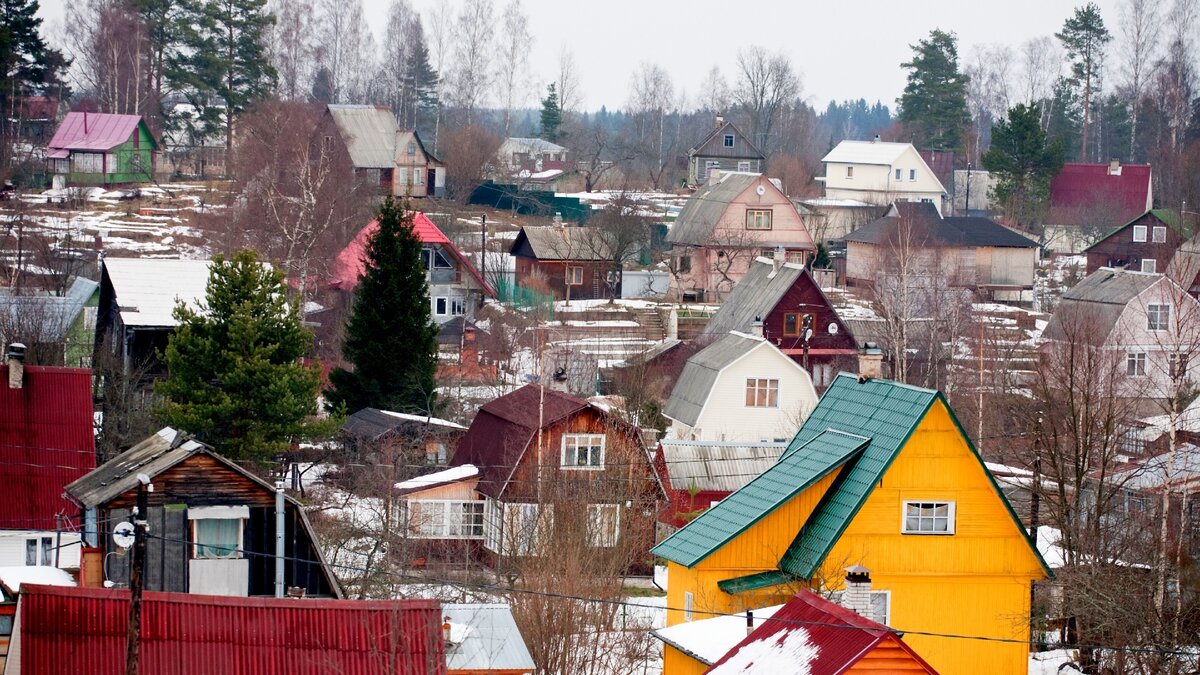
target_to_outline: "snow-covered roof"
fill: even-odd
[[[907,150],[914,147],[909,143],[900,143],[876,141],[847,141],[841,142],[823,158],[821,162],[832,163],[865,164],[872,165],[891,165]]]
[[[394,485],[396,490],[408,492],[473,478],[479,476],[479,470],[475,465],[465,464],[444,470],[399,482]]]
[[[714,617],[685,622],[653,631],[654,635],[668,644],[710,665],[716,662],[747,636],[745,615],[715,616]],[[774,615],[783,605],[769,607],[753,610],[753,627],[757,628],[766,619]]]
[[[177,323],[172,314],[178,298],[194,308],[205,298],[211,263],[206,260],[157,259],[106,258],[102,264],[111,281],[122,321],[126,327],[174,327]]]
[[[446,427],[455,429],[466,430],[467,427],[444,419],[390,411],[384,410],[379,411],[390,416],[405,420]]]
[[[39,585],[66,586],[72,587],[77,585],[75,578],[69,573],[64,570],[50,566],[13,566],[9,567],[0,567],[0,589],[6,594],[19,594],[22,584]]]
[[[800,200],[802,204],[809,207],[816,208],[826,207],[837,208],[881,208],[876,205],[858,200],[850,199],[820,198],[806,199]]]
[[[531,671],[536,667],[512,615],[510,606],[506,604],[443,604],[442,613],[450,623],[450,638],[446,650],[447,667],[452,671],[476,672],[487,671]]]

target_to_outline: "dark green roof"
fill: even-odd
[[[794,576],[778,570],[774,570],[718,581],[718,587],[723,591],[730,594],[761,589],[788,583],[795,580]]]
[[[693,566],[798,494],[823,478],[846,462],[868,444],[868,438],[835,430],[815,434],[803,447],[804,452],[789,454],[763,473],[656,546],[652,553],[688,567]]]

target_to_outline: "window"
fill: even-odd
[[[1185,377],[1188,369],[1189,355],[1185,352],[1179,352],[1168,354],[1168,375],[1173,379],[1179,379]]]
[[[44,565],[49,566],[54,564],[53,555],[54,548],[52,537],[35,537],[25,539],[25,565],[30,566]]]
[[[746,212],[746,230],[770,230],[772,227],[772,211],[768,209],[748,209]]]
[[[682,254],[676,258],[676,265],[677,271],[681,274],[691,273],[692,262],[690,254]]]
[[[1147,242],[1147,226],[1135,225],[1133,228],[1133,242]]]
[[[605,436],[597,434],[564,434],[562,444],[561,467],[572,469],[602,469],[604,465]]]
[[[698,168],[698,181],[702,181],[706,180],[712,170],[719,167],[719,161],[713,160],[706,160],[703,166]]]
[[[739,161],[737,165],[739,172],[751,172],[751,162],[747,161]]]
[[[241,558],[242,525],[243,521],[239,518],[205,518],[193,520],[194,536],[194,557],[198,559],[222,559]]]
[[[1148,322],[1147,324],[1148,330],[1157,331],[1168,329],[1170,318],[1170,305],[1166,304],[1148,304],[1147,309]]]
[[[97,153],[80,153],[72,153],[72,171],[76,173],[103,173],[104,155]]]
[[[902,169],[895,169],[895,180],[899,182],[902,178]]]
[[[1167,238],[1166,235],[1166,226],[1154,226],[1152,229],[1152,241],[1155,243],[1165,243]]]
[[[1146,376],[1147,355],[1143,352],[1129,352],[1127,355],[1127,376]]]
[[[728,148],[734,148],[734,134],[725,134],[723,138],[723,147]]]
[[[916,534],[953,534],[955,527],[955,502],[949,501],[904,501],[904,519],[902,525],[902,532]]]
[[[463,298],[456,297],[451,299],[451,314],[455,316],[461,316],[465,314],[465,302]]]
[[[566,268],[566,285],[583,285],[583,267],[579,266],[570,266]]]
[[[397,169],[397,180],[400,185],[408,185],[408,169],[402,167]]]
[[[806,262],[806,255],[804,251],[788,251],[786,254],[786,262],[790,263],[803,264]]]
[[[783,332],[784,336],[790,337],[799,336],[800,332],[800,315],[796,313],[785,313],[784,318],[784,325]]]
[[[778,407],[778,400],[779,380],[764,378],[747,378],[745,402],[746,407]]]
[[[407,154],[411,156],[416,155],[416,145],[415,141],[410,141],[407,146]]]
[[[1141,262],[1141,271],[1145,273],[1156,273],[1156,259],[1143,259]]]
[[[446,500],[411,500],[406,503],[409,534],[415,538],[481,539],[484,535],[484,514],[485,502],[476,500],[468,501]]]
[[[909,180],[911,181],[915,181],[917,173],[915,169],[910,169],[909,174]]]
[[[619,505],[615,504],[590,504],[588,508],[588,522],[587,526],[589,547],[612,547],[616,545],[618,539],[620,514]]]
[[[853,178],[854,172],[854,167],[852,166],[847,166],[846,169],[846,178],[851,179]]]
[[[440,250],[425,247],[422,251],[422,261],[427,269],[453,269],[453,265]]]
[[[448,299],[444,297],[438,297],[434,299],[434,313],[438,316],[443,316],[447,315]]]
[[[413,170],[413,181],[415,185],[422,185],[424,181],[423,177],[425,172],[418,168]]]
[[[505,518],[503,536],[504,544],[502,553],[513,555],[538,555],[541,551],[541,545],[549,536],[553,527],[553,506],[549,504],[544,505],[533,503],[504,504]]]
[[[140,128],[138,132],[133,135],[133,149],[140,149]]]
[[[684,603],[684,620],[689,622],[693,620],[694,600],[694,593],[690,592],[685,592]]]

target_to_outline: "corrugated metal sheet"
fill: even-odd
[[[667,475],[673,490],[689,490],[692,486],[701,491],[732,492],[739,489],[755,477],[770,469],[778,460],[787,444],[783,443],[724,443],[697,441],[674,441],[664,440],[660,442]]]
[[[652,549],[654,554],[688,567],[693,566],[768,514],[854,457],[871,442],[867,437],[830,430],[818,434],[799,446],[803,451],[784,455],[776,464]]]
[[[52,367],[25,366],[23,387],[16,389],[8,387],[8,365],[0,366],[0,528],[17,529],[52,530],[56,528],[55,514],[68,515],[77,525],[81,510],[62,496],[64,486],[90,471],[95,465],[91,372],[87,369]]]
[[[355,168],[384,169],[392,169],[396,167],[395,157],[396,137],[399,128],[395,118],[389,110],[370,105],[329,105],[328,110],[343,137],[353,164]]]
[[[165,675],[203,672],[230,675],[376,675],[383,672],[410,675],[440,675],[446,672],[439,603],[425,600],[380,601],[238,598],[147,592],[143,600],[141,672]],[[20,651],[22,673],[42,675],[121,675],[124,671],[125,635],[129,601],[127,592],[102,589],[62,589],[43,586],[25,587],[20,600],[20,633],[13,639]]]
[[[107,151],[128,141],[136,129],[142,118],[137,115],[120,115],[116,114],[71,112],[66,115],[48,145],[48,149],[53,150],[59,149],[89,151]]]
[[[1086,277],[1065,293],[1043,332],[1043,337],[1049,340],[1066,340],[1069,334],[1083,330],[1084,336],[1094,344],[1103,344],[1121,316],[1129,302],[1158,283],[1174,283],[1171,279],[1162,275],[1144,273],[1120,269],[1101,268]]]
[[[137,473],[144,473],[152,478],[190,456],[193,451],[207,446],[188,438],[174,428],[166,427],[119,454],[91,472],[64,486],[65,491],[89,508],[95,508],[138,486]]]
[[[722,175],[716,185],[706,185],[699,187],[686,203],[665,238],[668,243],[701,246],[711,239],[714,231],[732,202],[740,195],[760,180],[761,176],[746,174],[729,173]],[[770,183],[764,180],[764,185]]]
[[[466,627],[466,634],[460,642],[447,648],[446,655],[447,667],[451,675],[457,671],[533,671],[535,664],[512,615],[510,606],[505,604],[448,604],[442,606],[442,613],[451,623]]]
[[[869,141],[855,141],[843,140],[820,161],[827,163],[839,163],[877,165],[892,165],[907,149],[914,147],[909,143],[904,143]]]
[[[773,261],[763,258],[757,258],[750,265],[745,275],[736,285],[727,299],[705,327],[703,335],[721,335],[733,330],[744,331],[750,330],[755,319],[766,320],[769,314],[801,275],[807,274],[802,265],[785,263],[775,270]]]
[[[606,261],[611,258],[607,242],[597,234],[595,228],[566,226],[542,226],[540,227],[523,227],[511,248],[512,253],[517,251],[522,239],[526,241],[538,260]]]
[[[77,277],[64,295],[13,295],[8,288],[0,289],[0,298],[10,311],[10,326],[22,326],[22,317],[36,317],[39,327],[40,338],[50,341],[62,340],[88,301],[98,288],[98,282]]]
[[[122,322],[128,327],[174,327],[177,323],[172,313],[177,300],[181,300],[194,309],[205,298],[211,265],[210,260],[105,258],[103,262],[103,274],[107,274],[113,287]]]
[[[663,415],[693,427],[698,425],[700,415],[722,370],[757,348],[767,344],[763,339],[737,333],[730,333],[722,337],[688,359],[663,410]]]
[[[1067,209],[1088,208],[1099,202],[1133,215],[1143,213],[1148,207],[1148,197],[1151,187],[1151,164],[1125,164],[1119,166],[1119,174],[1110,176],[1110,164],[1066,163],[1050,183],[1050,209]],[[1049,220],[1050,223],[1060,224],[1058,220]]]
[[[846,241],[876,244],[887,243],[897,236],[897,229],[902,224],[910,225],[930,246],[935,243],[958,247],[987,247],[1038,248],[1038,244],[1032,240],[1014,232],[987,218],[975,217],[942,217],[931,203],[896,202],[895,209],[898,213],[884,216],[862,227],[845,237]]]

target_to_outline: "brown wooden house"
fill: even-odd
[[[744,135],[732,122],[726,122],[722,117],[717,117],[715,127],[702,141],[688,151],[688,185],[702,185],[707,181],[711,171],[761,173],[765,170],[766,157],[749,138]]]
[[[1103,267],[1117,268],[1122,267],[1130,270],[1153,273],[1165,273],[1179,248],[1187,239],[1177,213],[1166,209],[1153,209],[1145,212],[1110,233],[1085,250],[1087,258],[1087,273],[1090,274]]]
[[[734,331],[761,335],[783,352],[802,365],[806,365],[817,391],[823,391],[839,371],[857,372],[859,346],[849,328],[838,315],[828,299],[803,265],[759,257],[753,262],[745,275],[706,326],[701,339],[716,339]],[[812,331],[805,346],[806,325]]]
[[[104,524],[98,536],[105,565],[106,578],[120,587],[128,582],[130,555],[121,555],[111,535],[113,525],[130,520],[142,474],[149,477],[154,489],[149,496],[147,559],[144,578],[146,590],[232,596],[273,596],[275,574],[276,488],[183,432],[167,427],[125,451],[64,488],[68,496],[84,508],[96,511],[96,522]],[[306,515],[297,501],[285,495],[283,499],[285,530],[285,586],[301,588],[307,596],[342,597],[342,591],[324,559]]]
[[[622,567],[641,569],[654,538],[655,504],[664,494],[638,429],[598,405],[532,383],[483,406],[459,445],[450,465],[478,467],[476,492],[484,502],[482,535],[484,559],[502,566],[506,559],[545,555],[568,550],[623,557]]]
[[[581,227],[546,226],[542,227],[523,227],[514,241],[509,253],[515,257],[515,282],[520,285],[536,285],[543,280],[558,300],[567,300],[616,298],[621,296],[621,273],[614,266],[609,248],[603,238],[593,228]]]

